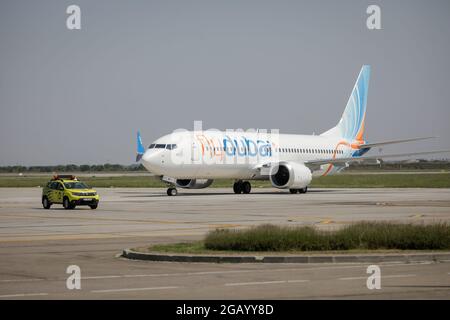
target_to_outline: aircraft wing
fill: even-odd
[[[350,162],[364,162],[379,163],[379,160],[386,158],[406,157],[411,156],[425,155],[443,153],[449,153],[450,150],[441,150],[437,151],[423,152],[409,153],[397,154],[379,155],[359,157],[338,158],[332,159],[333,158],[328,159],[324,159],[314,160],[305,161],[304,164],[308,167],[316,167],[322,165],[328,164],[343,165]]]

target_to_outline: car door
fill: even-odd
[[[50,198],[51,196],[51,188],[52,182],[48,182],[46,186],[44,187],[42,196],[44,197],[48,197],[46,198],[51,202]]]
[[[57,183],[55,182],[51,182],[50,184],[49,182],[48,189],[46,195],[49,201],[52,203],[56,202],[55,194]]]
[[[57,182],[57,186],[55,192],[55,202],[58,203],[62,203],[63,201],[64,191],[64,187],[62,183],[61,182]]]

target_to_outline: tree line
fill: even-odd
[[[81,165],[71,164],[64,165],[46,166],[23,166],[19,165],[11,166],[4,166],[0,167],[0,173],[36,173],[59,172],[57,173],[66,172],[120,172],[124,172],[146,171],[142,164],[125,165],[117,164],[110,164],[97,164],[91,165],[85,164]]]
[[[23,166],[19,165],[13,166],[4,166],[0,167],[0,173],[41,173],[56,172],[61,173],[65,172],[69,173],[80,172],[126,172],[147,171],[142,164],[123,165],[119,164],[108,164],[97,164],[91,165],[87,164],[79,165],[73,164],[50,166]],[[376,169],[391,170],[440,170],[450,170],[450,161],[446,160],[421,160],[412,162],[398,161],[383,162],[378,165],[371,165],[355,163],[351,163],[348,169],[353,170],[372,170]]]

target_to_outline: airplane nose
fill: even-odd
[[[160,164],[160,158],[157,152],[151,151],[149,150],[145,152],[142,158],[142,161],[145,168],[150,171],[154,171],[155,168],[159,166],[157,165]]]

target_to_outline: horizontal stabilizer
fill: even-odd
[[[393,144],[410,142],[415,141],[426,140],[430,139],[437,138],[436,136],[432,136],[428,137],[424,137],[407,139],[399,140],[394,140],[381,142],[369,143],[364,144],[360,145],[360,149],[365,148],[369,148],[386,145]]]
[[[450,150],[441,150],[437,151],[423,152],[411,153],[395,154],[367,156],[363,157],[356,157],[329,159],[325,159],[305,161],[304,164],[307,166],[311,165],[312,166],[324,165],[329,164],[343,164],[351,162],[372,162],[375,160],[380,160],[386,158],[407,157],[411,156],[426,155],[444,153],[450,153]]]

